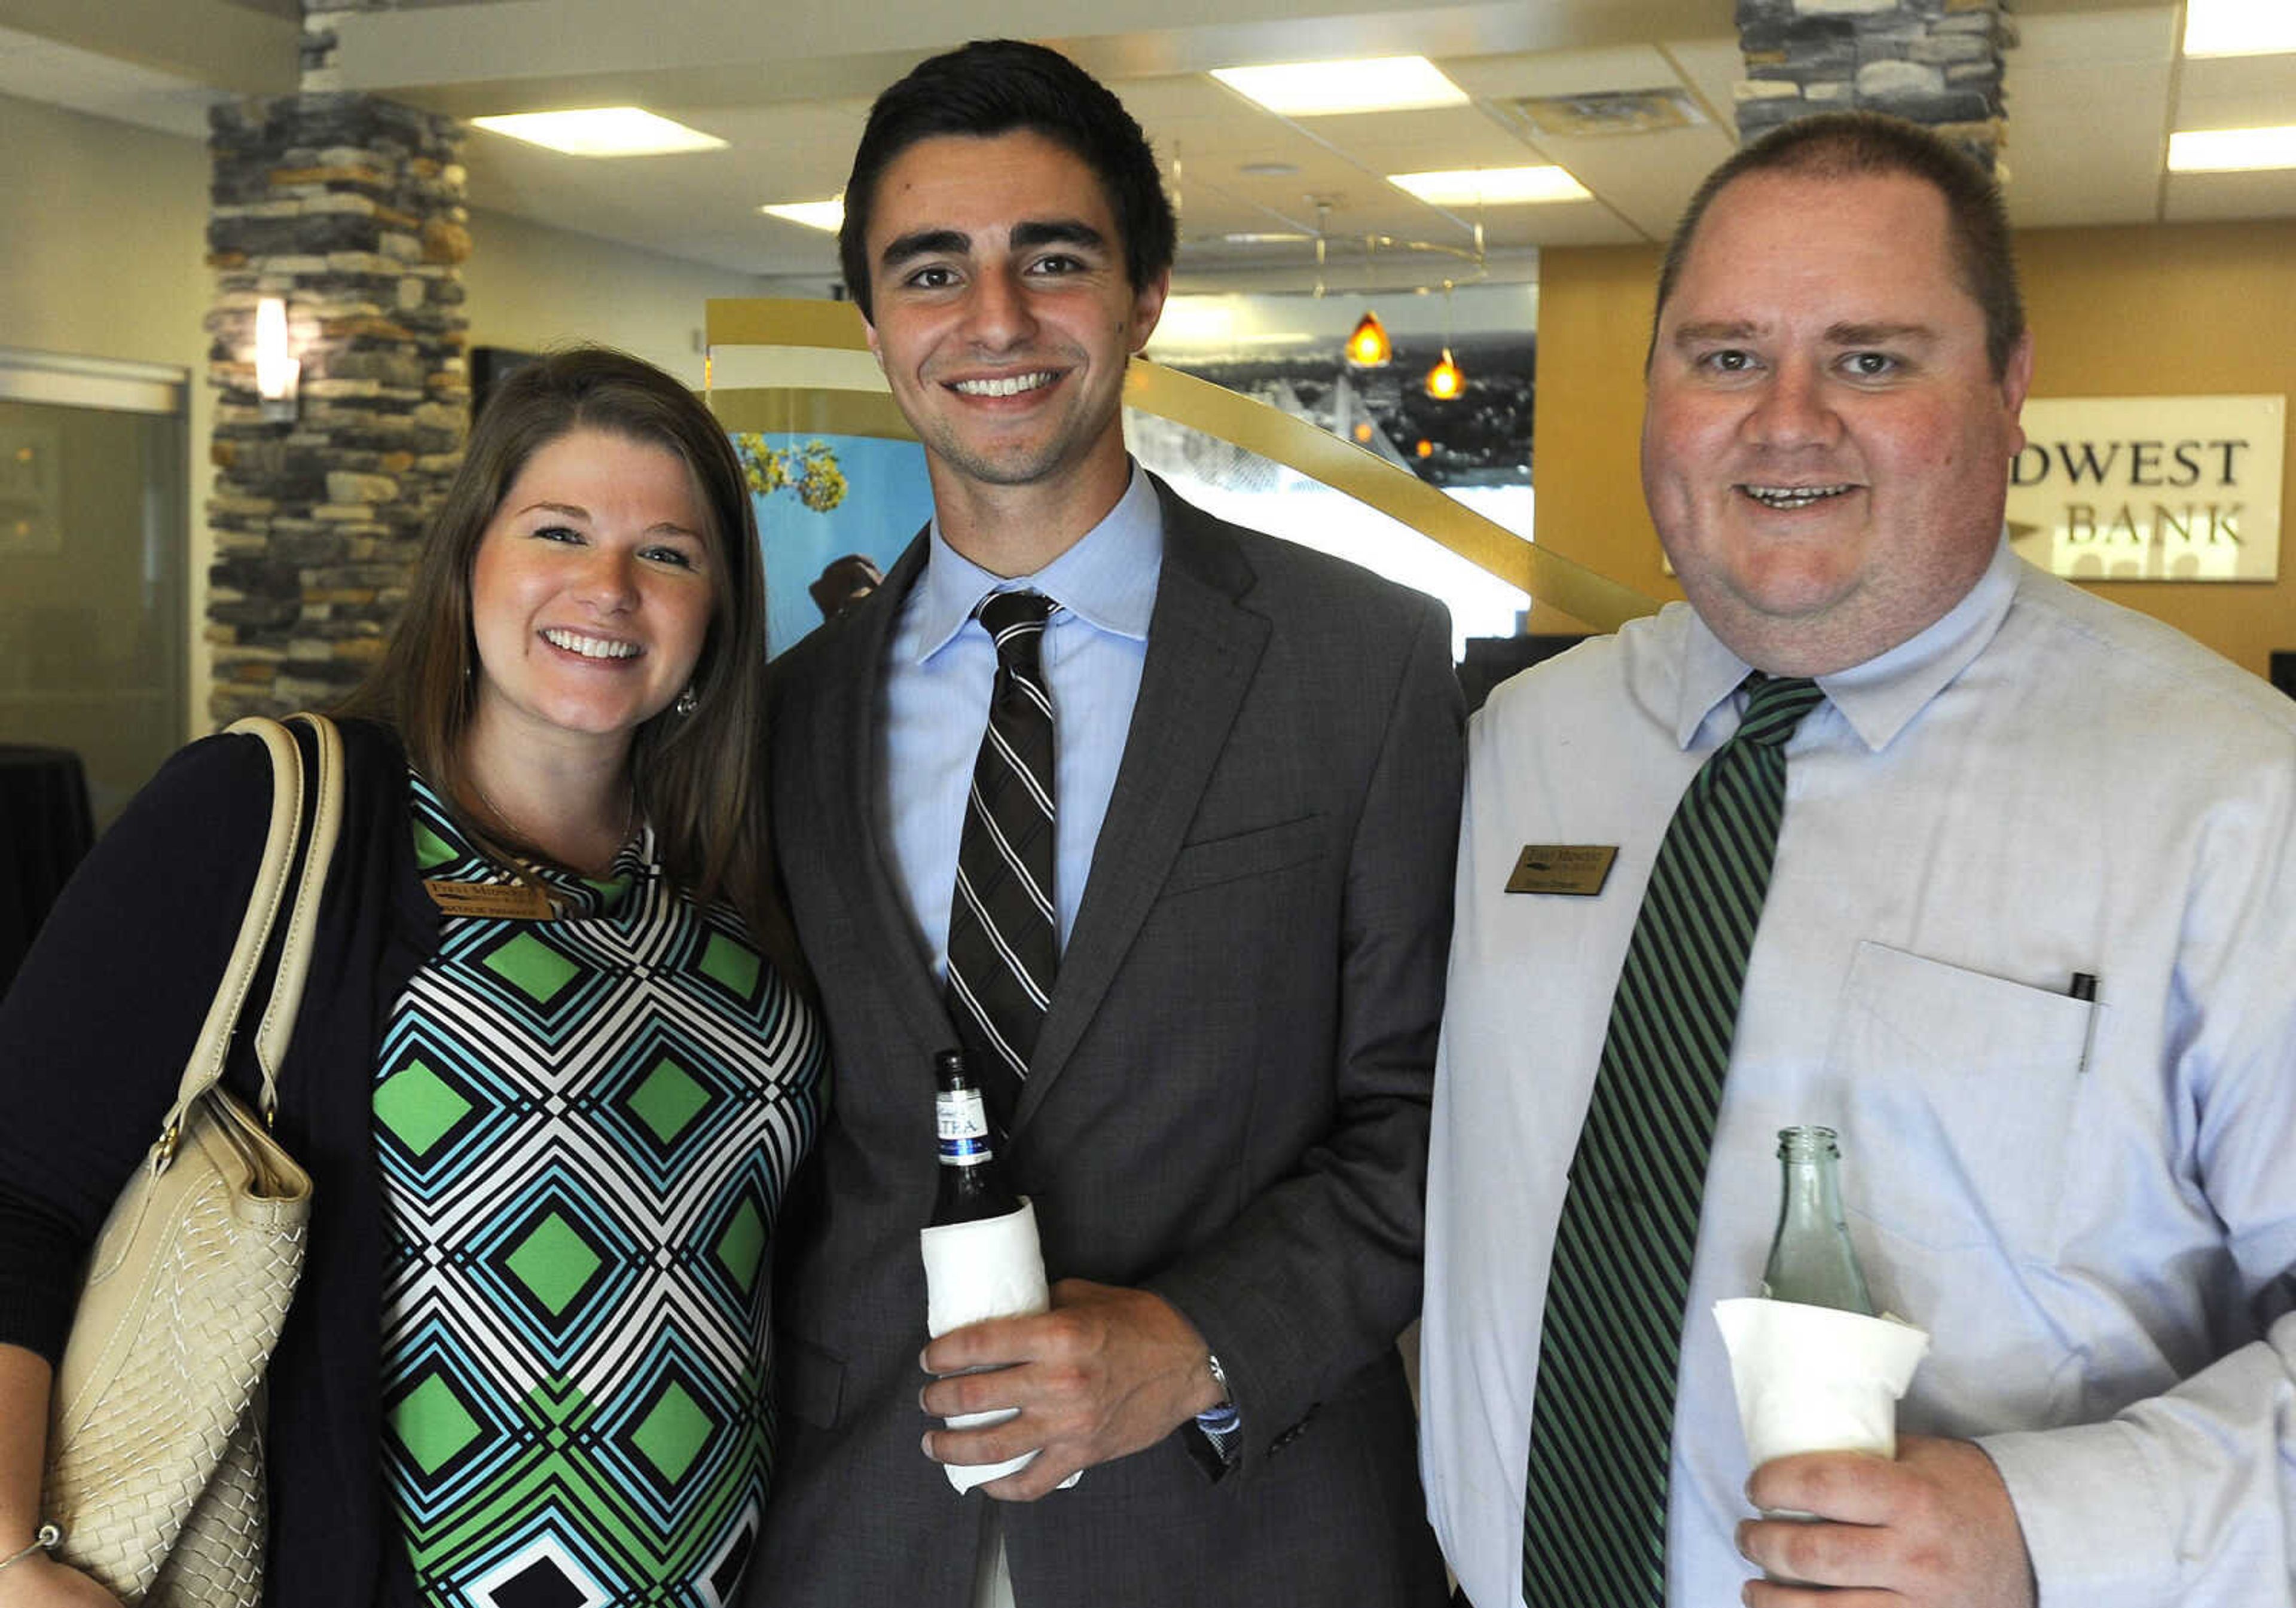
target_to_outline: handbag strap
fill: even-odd
[[[303,845],[301,868],[270,998],[258,1029],[254,1048],[262,1075],[262,1111],[267,1122],[275,1115],[278,1102],[277,1080],[299,1012],[316,940],[316,917],[340,833],[343,804],[343,751],[340,731],[327,716],[307,712],[290,717],[308,726],[316,739],[314,816]]]
[[[283,724],[265,717],[249,717],[234,722],[228,731],[257,737],[265,743],[273,768],[273,808],[255,881],[234,948],[152,1155],[153,1171],[163,1170],[172,1159],[183,1122],[193,1102],[220,1081],[242,1005],[258,972],[281,907],[299,845],[304,777],[299,747]],[[270,996],[257,1035],[256,1050],[263,1081],[262,1108],[266,1121],[276,1112],[277,1071],[297,1016],[316,933],[316,914],[340,828],[343,786],[340,735],[326,717],[305,713],[292,717],[309,725],[317,738],[317,796],[310,836],[303,849],[300,876]]]

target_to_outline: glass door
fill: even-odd
[[[70,748],[81,757],[97,828],[106,824],[184,738],[187,533],[185,378],[181,371],[0,349],[0,744]]]

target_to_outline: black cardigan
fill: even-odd
[[[254,739],[220,736],[193,744],[170,760],[111,828],[64,891],[0,1008],[0,1338],[56,1359],[68,1328],[81,1261],[113,1198],[157,1133],[235,939],[270,814],[270,764]],[[392,1006],[439,941],[439,919],[415,874],[402,749],[382,727],[346,722],[346,812],[300,1016],[282,1073],[277,1136],[315,1179],[307,1267],[270,1371],[268,1473],[273,1519],[266,1596],[271,1604],[364,1604],[395,1597],[405,1560],[382,1544],[388,1515],[381,1475],[380,1318],[384,1217],[371,1122],[379,1041]],[[235,1048],[226,1082],[251,1099],[258,1082],[251,1055]]]

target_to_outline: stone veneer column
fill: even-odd
[[[1778,125],[1821,110],[1862,109],[1890,113],[1931,127],[1961,145],[1991,171],[1995,165],[2004,123],[2002,81],[2004,51],[2016,41],[2003,0],[1739,0],[1735,13],[1749,78],[1735,86],[1740,137],[1749,140]]]
[[[470,252],[460,129],[454,120],[355,93],[312,92],[307,70],[304,93],[217,108],[210,116],[213,183],[209,244],[218,290],[209,317],[211,383],[217,390],[209,516],[216,543],[206,628],[215,663],[208,710],[218,724],[249,713],[275,714],[332,702],[365,673],[406,594],[406,579],[422,532],[458,461],[469,406],[460,264]],[[254,324],[258,297],[285,298],[291,352],[301,359],[299,411],[291,423],[263,420],[254,383]]]

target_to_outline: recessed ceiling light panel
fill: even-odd
[[[2184,54],[2193,57],[2241,55],[2296,52],[2296,7],[2284,0],[2187,0]]]
[[[1210,75],[1269,110],[1283,116],[1312,116],[1417,109],[1464,104],[1470,97],[1423,57],[1412,56],[1213,69]]]
[[[2296,167],[2296,125],[2272,127],[2171,133],[2167,166],[2171,172],[2185,173],[2244,171]]]
[[[631,105],[534,113],[478,117],[470,120],[477,127],[566,154],[587,157],[620,157],[683,153],[725,149],[727,142]]]
[[[1435,206],[1505,205],[1590,200],[1590,192],[1560,167],[1547,165],[1506,168],[1489,168],[1390,175],[1388,181]]]
[[[759,209],[763,213],[811,228],[832,233],[837,233],[841,226],[844,212],[841,198],[833,198],[826,200],[765,204]]]

